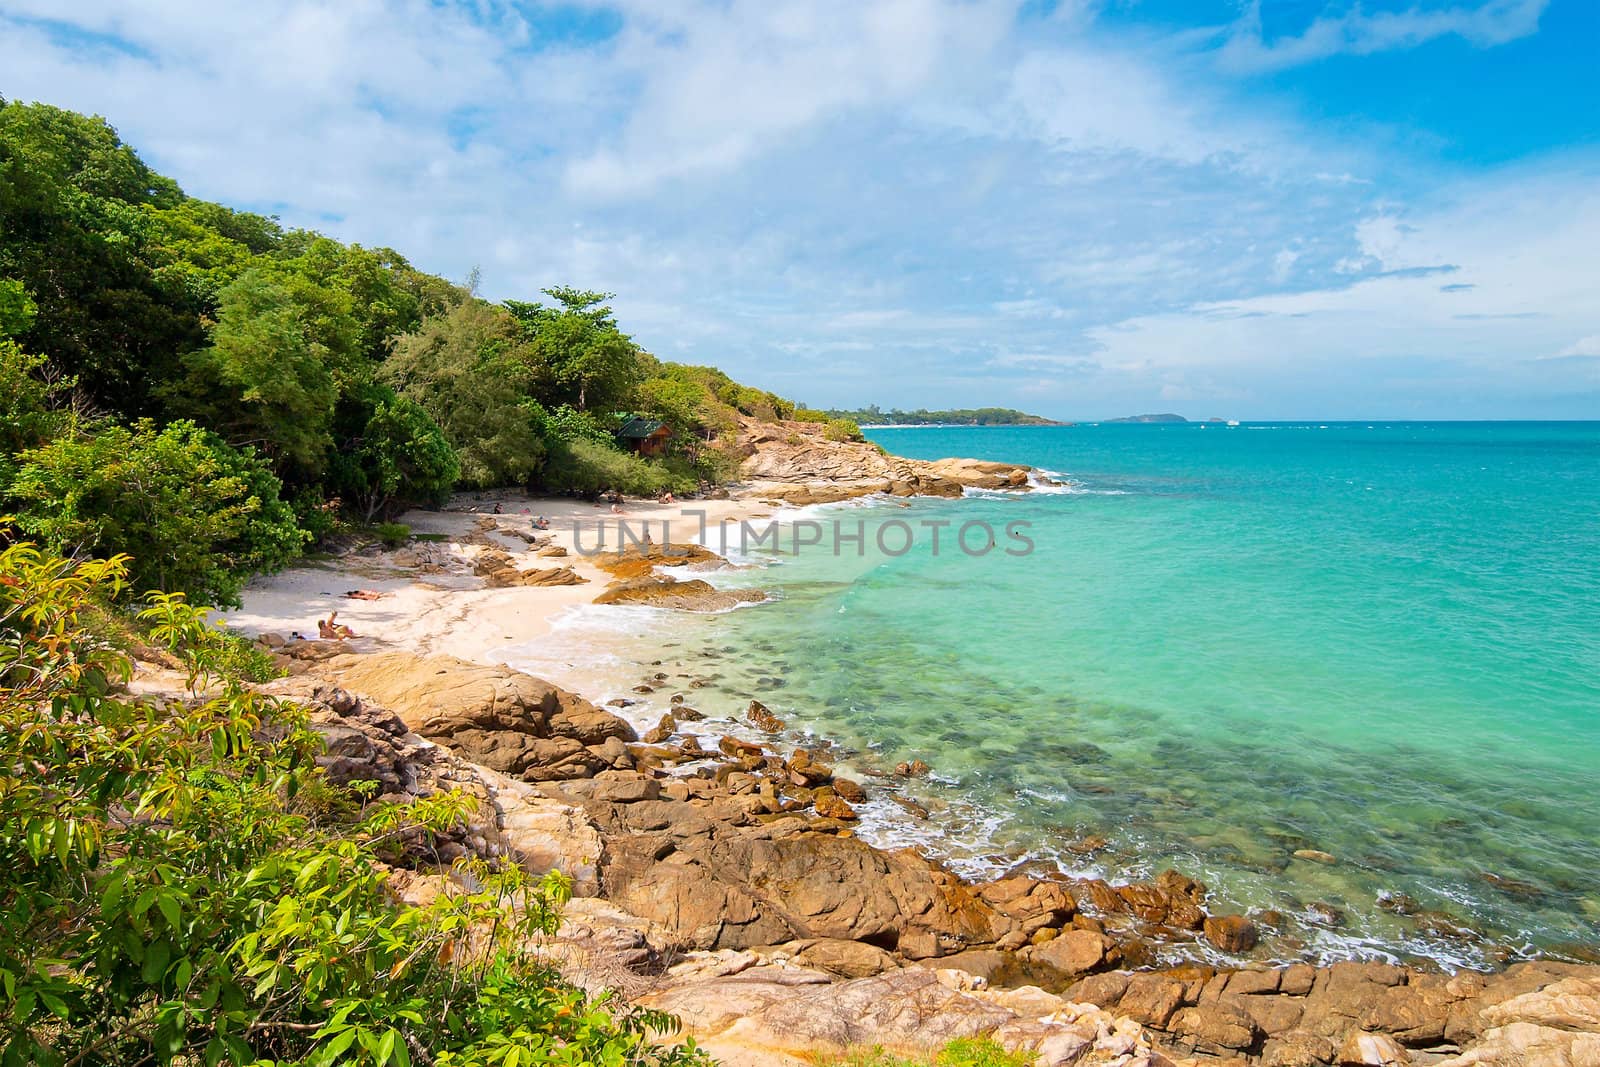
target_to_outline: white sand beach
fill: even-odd
[[[506,646],[525,646],[550,632],[552,619],[570,608],[589,603],[613,580],[576,547],[592,552],[603,542],[611,550],[619,544],[619,523],[626,523],[632,537],[680,543],[695,539],[702,525],[770,518],[776,509],[749,498],[695,500],[669,504],[627,500],[620,512],[571,498],[532,497],[515,490],[455,495],[444,511],[413,510],[398,518],[419,538],[404,550],[375,550],[301,563],[276,574],[258,577],[244,590],[242,607],[224,615],[229,626],[245,634],[317,637],[318,621],[337,611],[337,621],[354,630],[351,651],[387,649],[447,655],[490,664],[501,662]],[[587,583],[574,585],[490,587],[472,572],[471,560],[494,546],[505,550],[519,569],[571,566]],[[533,532],[532,523],[539,515],[549,520],[548,543],[568,550],[564,557],[543,556],[512,531]],[[480,520],[493,517],[498,529],[482,530]],[[350,592],[382,594],[376,599],[351,598]]]

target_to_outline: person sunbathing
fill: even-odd
[[[343,640],[359,636],[350,627],[336,622],[337,612],[332,612],[327,619],[318,621],[319,638],[326,640]]]

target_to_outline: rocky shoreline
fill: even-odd
[[[1255,931],[1244,916],[1207,914],[1205,888],[1175,871],[1132,885],[1019,875],[971,885],[912,850],[881,851],[854,836],[852,801],[876,787],[836,776],[820,754],[801,749],[786,754],[728,736],[711,752],[666,721],[642,739],[625,720],[563,689],[509,668],[397,652],[353,653],[335,642],[297,642],[279,652],[292,673],[263,691],[307,706],[329,747],[322,763],[334,781],[376,780],[384,800],[466,789],[482,802],[477,816],[456,834],[396,856],[395,887],[412,900],[452,890],[451,862],[467,855],[509,859],[536,873],[558,868],[574,880],[577,895],[559,938],[541,948],[581,983],[613,989],[681,1016],[687,1031],[730,1063],[798,1063],[802,1053],[863,1043],[922,1049],[959,1036],[990,1035],[1008,1047],[1035,1049],[1045,1064],[1259,1064],[1276,1067],[1346,1064],[1583,1064],[1600,1062],[1600,967],[1552,962],[1519,963],[1500,974],[1446,974],[1380,964],[1151,968],[1151,938],[1198,936],[1231,953],[1248,953]],[[672,718],[698,714],[684,701]]]
[[[481,801],[473,821],[439,840],[410,842],[394,856],[393,886],[408,900],[454,891],[460,858],[508,859],[537,874],[557,868],[573,880],[576,896],[559,937],[536,947],[577,981],[675,1012],[691,1035],[728,1063],[805,1063],[862,1043],[921,1051],[957,1037],[988,1035],[1007,1047],[1035,1050],[1042,1065],[1520,1065],[1600,1065],[1600,966],[1548,961],[1520,962],[1496,974],[1453,974],[1367,962],[1280,965],[1263,961],[1253,918],[1210,909],[1205,886],[1176,871],[1125,885],[1034,871],[971,883],[913,849],[878,849],[857,836],[860,805],[888,798],[927,818],[903,790],[930,769],[915,761],[855,779],[839,771],[829,744],[777,747],[786,725],[757,700],[744,711],[742,737],[709,735],[691,683],[654,725],[639,727],[567,690],[514,669],[377,642],[304,641],[260,633],[289,675],[261,688],[308,707],[329,748],[322,762],[333,781],[374,780],[389,801],[463,789]],[[714,612],[763,596],[756,590],[724,590],[666,567],[719,563],[707,549],[647,545],[579,560],[554,541],[480,514],[465,532],[465,551],[422,543],[388,561],[403,570],[470,575],[475,586],[507,592],[608,581],[593,601]],[[748,498],[801,505],[876,493],[957,496],[968,487],[1026,489],[1031,472],[1004,464],[905,461],[860,443],[832,442],[805,425],[749,430]],[[1193,962],[1160,966],[1158,948],[1193,945]],[[663,673],[640,685],[656,692],[673,680]]]

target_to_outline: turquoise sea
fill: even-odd
[[[697,698],[729,714],[754,693],[795,726],[840,743],[864,767],[920,757],[935,770],[915,791],[934,813],[923,822],[888,804],[873,805],[867,837],[920,842],[972,875],[1032,863],[1124,878],[1173,866],[1207,880],[1217,906],[1282,912],[1274,953],[1286,956],[1384,955],[1472,964],[1534,951],[1600,955],[1600,423],[1367,423],[879,429],[869,435],[891,452],[914,457],[969,456],[1033,464],[1063,484],[1040,492],[828,506],[798,516],[823,524],[822,545],[745,548],[759,566],[717,580],[774,589],[781,600],[676,629],[668,666],[716,656],[715,688]],[[951,544],[954,528],[977,520],[997,531],[997,549],[976,557]],[[833,554],[832,522],[865,523],[867,551]],[[901,522],[917,536],[905,555],[879,553],[874,531]],[[1004,527],[1021,521],[1034,551],[1012,556]],[[923,521],[951,520],[936,553]],[[885,540],[895,550],[905,539],[898,525]]]

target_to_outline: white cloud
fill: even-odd
[[[1342,14],[1316,18],[1301,34],[1267,40],[1262,36],[1261,1],[1253,0],[1245,16],[1231,29],[1218,57],[1229,68],[1248,72],[1271,71],[1340,54],[1362,55],[1414,47],[1442,37],[1457,36],[1480,48],[1503,44],[1536,32],[1548,0],[1492,0],[1430,8],[1419,4],[1403,11],[1366,11],[1358,4]]]
[[[649,189],[662,180],[732,169],[765,147],[852,108],[901,106],[958,62],[982,62],[987,48],[999,39],[1010,17],[1010,7],[996,3],[961,4],[938,0],[833,0],[801,3],[770,0],[735,0],[728,4],[693,4],[693,17],[651,15],[648,5],[638,8],[616,49],[616,63],[638,90],[619,138],[572,162],[565,173],[569,190],[581,194],[627,195]]]
[[[558,281],[615,292],[624,326],[661,356],[721,364],[735,376],[821,404],[1049,403],[1063,417],[1145,411],[1169,388],[1229,413],[1248,401],[1268,416],[1337,395],[1338,375],[1375,354],[1455,368],[1466,381],[1573,383],[1567,362],[1531,364],[1600,335],[1578,292],[1594,287],[1580,240],[1599,240],[1585,176],[1508,173],[1483,186],[1402,191],[1378,177],[1398,169],[1220,81],[1188,37],[1165,41],[1111,36],[1086,0],[1035,18],[1016,0],[695,0],[604,3],[614,35],[549,40],[535,10],[495,1],[362,0],[241,5],[159,2],[0,0],[0,92],[107,115],[142,153],[196,195],[271,211],[348,240],[396,246],[422,267],[459,278],[480,263],[489,297],[527,297]],[[1514,30],[1521,4],[1411,10],[1404,23],[1358,13],[1325,18],[1270,62],[1326,46],[1359,51],[1451,32],[1485,43]],[[1454,264],[1448,278],[1407,275]]]
[[[1600,190],[1593,167],[1573,167],[1537,174],[1510,172],[1440,192],[1446,206],[1401,217],[1388,213],[1364,220],[1355,228],[1363,255],[1387,272],[1346,285],[1194,306],[1158,315],[1141,316],[1089,331],[1098,345],[1097,358],[1115,371],[1205,368],[1224,381],[1298,379],[1312,409],[1298,414],[1325,416],[1380,411],[1387,405],[1424,403],[1432,412],[1483,403],[1486,398],[1544,400],[1579,413],[1586,382],[1562,378],[1558,368],[1534,366],[1541,352],[1573,357],[1600,353],[1600,333],[1571,339],[1600,329],[1600,307],[1593,299],[1593,249],[1600,241]],[[1458,264],[1443,287],[1438,276],[1413,269],[1443,263]],[[1390,394],[1398,375],[1406,375],[1413,395]]]

